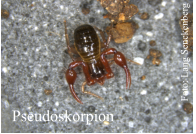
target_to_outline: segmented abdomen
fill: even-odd
[[[96,32],[92,26],[88,25],[83,25],[74,30],[74,38],[75,42],[74,44],[77,51],[81,57],[85,62],[91,62],[93,60],[97,60],[100,56],[101,47],[100,44],[99,39],[96,33]]]

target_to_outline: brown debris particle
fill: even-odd
[[[157,58],[153,58],[152,63],[153,64],[158,66],[159,64],[160,66],[161,60]]]
[[[161,57],[162,55],[161,51],[154,49],[150,49],[149,52],[150,56],[154,57],[155,58]]]
[[[150,57],[153,57],[152,61],[152,65],[153,64],[158,66],[159,64],[160,66],[161,60],[158,58],[162,56],[162,55],[161,51],[154,49],[150,49],[149,51],[149,55],[147,57],[148,60]]]
[[[184,111],[188,114],[189,114],[193,112],[193,105],[190,103],[184,103],[183,108]]]
[[[122,0],[98,0],[100,3],[109,13],[113,15],[117,15],[118,13],[122,11],[123,5],[123,4]]]
[[[111,25],[106,28],[106,32],[109,36],[111,33],[112,37],[116,43],[124,43],[131,39],[135,32],[139,27],[135,22],[128,22],[126,21],[131,20],[131,16],[132,17],[139,11],[136,5],[132,4],[129,4],[130,0],[96,0],[99,1],[103,8],[104,7],[108,12],[105,16],[104,14],[103,18],[107,19],[106,18],[110,19],[113,24],[116,25],[113,29]]]
[[[89,8],[82,8],[82,13],[85,15],[89,14],[90,10]]]
[[[106,32],[109,36],[111,33],[112,37],[112,40],[113,38],[115,42],[118,43],[124,43],[131,39],[138,28],[139,27],[135,22],[131,21],[132,22],[125,22],[117,23],[113,29],[112,26],[108,26],[106,29]]]
[[[150,46],[155,46],[156,44],[155,40],[152,40],[149,42]]]
[[[119,21],[125,21],[125,14],[124,13],[120,13],[119,16]]]
[[[128,5],[126,5],[123,9],[123,13],[125,14],[126,18],[126,20],[131,19],[131,17],[135,15],[135,13],[136,15],[138,11],[139,11],[136,5],[132,4]]]
[[[139,13],[141,19],[146,20],[149,18],[149,14],[146,12],[142,12],[144,13]]]
[[[52,92],[53,91],[49,89],[45,89],[44,92],[46,95],[50,95]]]
[[[107,18],[111,20],[112,22],[117,23],[119,20],[119,15],[114,15],[107,13],[109,14],[104,15],[103,18],[106,19]],[[125,14],[121,14],[120,19],[122,19],[122,15],[123,15]]]
[[[145,58],[149,59],[150,57],[150,55],[149,55]]]
[[[9,16],[9,12],[6,10],[2,9],[1,12],[1,17],[5,18],[6,20]]]
[[[103,7],[108,11],[108,14],[104,15],[104,18],[108,18],[109,19],[115,23],[122,22],[124,22],[131,19],[132,15],[133,16],[139,11],[136,5],[132,4],[129,4],[129,1],[131,0],[98,0]]]
[[[145,80],[146,78],[146,76],[144,74],[141,78],[141,80]]]

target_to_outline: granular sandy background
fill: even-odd
[[[103,86],[96,84],[92,86],[86,86],[86,90],[91,91],[103,97],[104,102],[92,96],[81,93],[81,86],[84,79],[84,75],[80,69],[76,69],[78,76],[75,83],[75,89],[79,97],[84,104],[82,105],[76,102],[70,93],[67,82],[65,80],[63,70],[67,68],[72,61],[66,50],[66,42],[64,36],[64,29],[63,20],[67,20],[68,32],[70,38],[70,42],[73,43],[73,32],[76,27],[83,24],[90,24],[98,27],[103,30],[111,23],[108,19],[103,19],[103,14],[107,13],[97,0],[71,0],[67,1],[59,0],[1,0],[1,8],[9,11],[10,15],[8,19],[1,18],[1,124],[2,132],[145,132],[193,132],[193,114],[188,114],[182,109],[183,103],[180,98],[183,94],[182,88],[183,80],[181,76],[183,68],[183,57],[190,57],[191,60],[189,69],[192,69],[193,58],[192,53],[185,55],[180,54],[180,50],[183,50],[181,31],[179,24],[179,20],[182,15],[182,9],[184,1],[190,3],[189,13],[193,11],[192,0],[156,0],[151,3],[146,0],[139,1],[139,0],[132,1],[132,3],[137,5],[140,12],[148,12],[150,16],[148,20],[141,20],[138,14],[133,17],[133,20],[138,23],[139,27],[132,39],[125,43],[121,44],[117,44],[112,40],[109,46],[115,48],[123,53],[128,58],[134,60],[141,59],[145,62],[140,66],[130,63],[128,63],[132,78],[132,84],[130,90],[125,90],[126,82],[124,70],[115,64],[111,66],[115,76],[113,79],[106,80]],[[20,118],[13,122],[13,110],[17,110],[21,113],[32,114],[46,114],[48,109],[51,114],[63,114],[66,110],[71,114],[114,114],[114,120],[109,122],[109,126],[101,122],[92,122],[89,126],[84,122],[39,122],[31,121],[21,122]],[[153,65],[150,60],[146,59],[150,48],[159,49],[162,53],[161,64],[158,66]],[[193,75],[190,71],[187,80],[189,85],[187,97],[190,103],[193,103]],[[85,4],[86,2],[90,8],[90,13],[85,16],[81,11],[81,5]],[[45,88],[54,91],[49,96],[44,93]],[[149,45],[149,40],[155,40],[157,45],[153,47]],[[145,46],[142,50],[137,47],[140,43]],[[95,110],[89,109],[89,105],[95,107]],[[147,76],[145,80],[140,79],[143,75]]]

